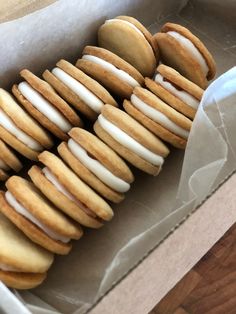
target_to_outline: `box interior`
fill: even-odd
[[[185,154],[181,151],[171,148],[171,152],[165,163],[162,171],[158,177],[152,177],[134,170],[136,179],[124,202],[117,206],[113,206],[115,213],[114,219],[100,230],[86,230],[83,238],[74,244],[72,252],[66,257],[57,256],[54,264],[44,284],[30,292],[14,292],[28,307],[34,313],[43,313],[57,312],[82,314],[146,255],[155,246],[185,217],[213,191],[235,168],[235,159],[236,147],[233,139],[234,135],[233,105],[236,97],[226,93],[224,98],[215,96],[206,98],[196,117]],[[172,21],[186,26],[203,40],[216,59],[218,76],[235,65],[236,55],[235,13],[236,4],[233,0],[224,1],[224,11],[221,1],[193,0],[189,1],[159,0],[132,0],[117,2],[102,0],[96,3],[91,0],[72,1],[60,0],[51,5],[20,18],[0,25],[0,40],[5,48],[0,51],[1,62],[0,69],[1,86],[7,88],[20,80],[18,73],[24,66],[39,75],[47,68],[51,69],[61,57],[73,62],[79,57],[82,49],[87,44],[96,44],[96,30],[104,20],[121,14],[132,15],[148,26],[151,32],[156,32],[165,21]],[[217,91],[225,84],[222,80],[211,91]]]

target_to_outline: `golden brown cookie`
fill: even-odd
[[[116,106],[118,106],[114,99],[106,89],[95,80],[90,77],[73,65],[65,60],[60,60],[56,65],[56,66],[51,72],[47,70],[42,74],[44,78],[61,96],[65,100],[72,105],[89,119],[91,120],[95,120],[100,112],[103,105],[107,103]]]
[[[51,139],[47,132],[20,107],[9,93],[2,89],[0,89],[0,138],[10,146],[12,147],[21,154],[28,158],[33,160],[37,160],[37,155],[45,148],[50,148],[53,144]]]
[[[75,223],[64,215],[54,207],[49,202],[32,183],[20,177],[12,176],[6,183],[8,191],[0,196],[0,203],[1,211],[21,230],[34,242],[54,253],[61,254],[67,254],[70,250],[72,246],[70,242],[71,239],[79,239],[83,233],[79,225]]]
[[[123,106],[127,113],[143,125],[153,133],[163,140],[169,143],[178,148],[184,149],[186,146],[189,133],[192,125],[192,121],[162,101],[162,100],[146,89],[137,86],[134,90],[130,101],[124,100]]]
[[[0,280],[11,288],[20,289],[28,289],[33,288],[40,284],[46,277],[46,273],[53,261],[53,255],[30,240],[8,219],[4,215],[0,213],[0,248],[1,246],[0,255]],[[0,192],[1,197],[4,197],[4,193]]]
[[[57,137],[63,140],[68,139],[67,132],[74,126],[82,126],[82,122],[80,118],[77,114],[52,88],[49,84],[36,76],[28,70],[25,69],[20,72],[20,74],[25,80],[17,85],[15,84],[12,89],[12,91],[15,96],[29,114],[33,117],[44,127]]]
[[[139,21],[132,17],[128,16],[118,16],[116,17],[105,21],[105,23],[99,28],[98,35],[98,40],[99,46],[108,50],[111,51],[125,60],[135,67],[143,76],[152,76],[154,72],[157,62],[156,55],[158,59],[158,50],[155,41],[150,33]]]
[[[174,69],[162,64],[158,66],[156,76],[155,74],[154,80],[148,79],[150,78],[145,78],[145,83],[148,89],[161,99],[172,107],[186,116],[193,120],[197,111],[199,105],[204,92],[200,87],[187,79]]]
[[[212,56],[200,39],[194,35],[186,28],[180,25],[172,23],[167,23],[161,28],[161,32],[160,32],[153,36],[157,43],[160,52],[160,56],[163,63],[172,67],[182,74],[184,76],[204,89],[207,87],[208,81],[214,78],[216,70],[215,62]]]
[[[36,166],[32,166],[28,173],[31,179],[34,183],[37,188],[58,208],[74,220],[80,223],[81,225],[92,228],[100,228],[103,224],[101,221],[88,214],[82,209],[81,210],[81,205],[76,202],[71,196],[71,198],[61,192],[53,183],[48,171],[39,167],[35,165]]]
[[[77,61],[76,66],[81,70],[96,80],[107,88],[107,89],[121,98],[128,98],[131,96],[133,88],[137,86],[143,85],[144,79],[142,75],[130,64],[113,53],[105,49],[93,46],[86,46],[83,51],[83,57]]]
[[[119,109],[106,104],[102,110],[102,112],[95,124],[94,129],[97,135],[107,144],[117,152],[117,153],[136,167],[152,175],[157,175],[160,171],[165,158],[169,153],[168,149],[161,140],[160,140],[144,127],[126,113]]]
[[[128,191],[130,187],[130,183],[133,182],[134,178],[130,170],[123,160],[109,147],[94,135],[89,132],[79,128],[74,128],[69,132],[70,138],[68,143],[62,142],[58,148],[58,152],[63,159],[79,177],[102,196],[111,201],[118,203],[124,199],[124,193]]]
[[[66,165],[60,158],[53,154],[45,150],[39,157],[40,162],[43,163],[46,168],[46,176],[54,185],[59,191],[68,197],[77,204],[80,209],[87,215],[93,219],[93,223],[97,222],[95,226],[91,225],[91,227],[97,227],[101,226],[101,222],[107,221],[111,220],[113,216],[113,212],[110,206],[99,196],[70,169]],[[44,191],[52,202],[55,202],[55,199],[46,192],[48,191]],[[65,210],[61,205],[61,210]],[[80,222],[83,224],[83,221]]]

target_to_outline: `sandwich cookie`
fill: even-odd
[[[148,79],[150,78],[145,78],[145,83],[148,89],[152,91],[156,95],[172,107],[186,116],[193,120],[199,105],[204,92],[200,87],[187,79],[174,69],[162,64],[158,66],[156,76],[155,74],[154,80]]]
[[[160,32],[153,36],[157,43],[160,53],[160,57],[164,64],[168,65],[172,67],[178,71],[187,78],[199,86],[204,89],[207,87],[208,81],[214,78],[216,71],[215,61],[210,53],[203,43],[201,42],[199,38],[194,35],[186,28],[180,25],[172,23],[167,23],[161,28],[161,32]]]
[[[156,55],[158,59],[158,49],[155,41],[150,33],[139,21],[132,17],[128,16],[118,16],[113,19],[106,20],[104,24],[99,28],[98,35],[98,40],[99,46],[111,51],[125,60],[135,67],[143,76],[153,76],[157,62]]]
[[[130,162],[131,164],[149,174],[156,175],[159,173],[164,162],[164,158],[169,154],[169,151],[162,141],[126,113],[109,105],[105,105],[94,126],[94,129],[97,135],[107,144],[126,160]]]
[[[43,73],[43,77],[61,96],[64,99],[80,112],[84,115],[91,120],[95,120],[100,112],[103,105],[107,103],[116,106],[118,106],[115,100],[105,88],[93,79],[77,68],[70,63],[64,60],[60,60],[56,65],[56,66],[51,72],[47,70]]]
[[[77,61],[76,66],[87,74],[92,77],[107,88],[107,89],[121,98],[128,98],[131,96],[133,88],[144,84],[144,79],[142,75],[131,65],[127,62],[118,56],[111,52],[105,49],[97,47],[91,46],[86,46],[83,51],[83,57]]]
[[[13,170],[16,172],[17,172],[22,168],[22,164],[18,158],[12,150],[0,139],[0,181],[5,181],[8,177],[7,171]]]
[[[0,280],[10,288],[21,289],[28,289],[33,288],[41,284],[46,277],[46,273],[53,261],[53,254],[45,250],[31,241],[9,220],[5,216],[0,213],[0,248],[1,246],[0,255]],[[0,192],[1,196],[5,192]]]
[[[58,148],[58,152],[63,159],[82,180],[90,186],[102,196],[111,201],[117,203],[121,202],[124,198],[124,193],[130,189],[130,183],[132,183],[134,179],[133,175],[128,167],[122,159],[109,147],[94,135],[80,128],[73,128],[69,133],[70,137],[69,141],[61,143]]]
[[[162,101],[162,100],[146,89],[140,87],[136,87],[133,92],[130,101],[124,100],[123,106],[127,113],[143,125],[153,133],[159,137],[163,140],[169,143],[178,148],[184,149],[186,147],[187,141],[191,127],[192,121]]]
[[[6,182],[7,192],[0,195],[0,210],[24,233],[34,242],[40,245],[51,252],[63,255],[69,253],[72,247],[70,240],[73,239],[79,239],[83,233],[81,228],[79,225],[68,218],[55,208],[40,192],[32,183],[18,176],[13,176]]]
[[[62,211],[84,226],[94,228],[98,228],[102,226],[105,221],[109,221],[113,216],[113,212],[109,205],[99,196],[85,183],[57,156],[45,150],[43,153],[39,155],[39,160],[45,166],[42,170],[38,168],[34,167],[30,169],[29,174],[34,183],[49,200]]]
[[[47,132],[20,107],[9,93],[2,89],[0,89],[0,138],[10,146],[24,156],[32,160],[37,160],[38,154],[46,148],[50,148],[53,144],[51,139]]]
[[[60,139],[65,140],[68,138],[67,132],[74,126],[82,126],[82,122],[80,118],[76,113],[52,88],[48,83],[42,80],[29,71],[25,69],[20,72],[20,75],[26,80],[18,84],[13,86],[12,91],[15,96],[22,105],[28,112],[32,116],[43,126],[53,134]]]

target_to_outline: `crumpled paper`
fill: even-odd
[[[234,136],[236,129],[234,118],[236,114],[235,86],[236,70],[235,67],[210,85],[204,96],[192,128],[186,152],[172,149],[159,176],[154,178],[135,170],[136,179],[125,201],[114,207],[115,218],[101,230],[86,230],[84,237],[75,243],[72,252],[67,256],[58,256],[44,284],[30,292],[15,292],[16,296],[34,313],[69,313],[80,314],[85,312],[89,307],[148,253],[154,247],[180,222],[235,169],[235,145]],[[224,22],[224,30],[219,20],[209,17],[203,20],[196,14],[197,10],[202,14],[197,5],[198,0],[189,3],[183,14],[171,15],[181,9],[187,1],[177,2],[173,0],[157,1],[130,0],[119,2],[104,0],[96,2],[90,0],[72,1],[60,0],[51,6],[15,21],[0,25],[0,40],[6,43],[0,54],[1,59],[4,60],[4,55],[9,55],[5,62],[0,64],[2,83],[6,86],[13,82],[19,69],[26,67],[39,74],[44,68],[53,66],[60,57],[73,61],[79,56],[78,52],[85,44],[93,42],[97,28],[105,19],[121,14],[130,14],[135,16],[147,25],[154,23],[150,29],[154,32],[158,30],[163,21],[169,20],[185,25],[199,35],[214,54],[218,64],[219,74],[235,64],[235,56],[233,52],[234,33],[230,32],[230,27]],[[206,32],[208,20],[211,22],[211,39]],[[228,32],[216,42],[222,32]]]

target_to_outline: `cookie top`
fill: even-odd
[[[103,85],[114,93],[120,97],[124,98],[130,96],[134,87],[137,86],[143,85],[144,79],[142,75],[130,64],[113,53],[105,49],[93,46],[86,46],[83,51],[83,57],[77,61],[76,66],[90,76],[97,80]]]
[[[154,37],[157,42],[160,51],[161,57],[165,64],[170,65],[186,77],[198,85],[202,88],[206,88],[207,84],[207,81],[212,79],[215,75],[216,70],[215,67],[215,62],[211,54],[200,40],[187,29],[180,25],[172,23],[166,23],[162,28],[160,33],[157,33]]]
[[[47,151],[45,151],[39,155],[39,161],[43,163],[54,177],[54,183],[64,187],[65,193],[69,193],[73,195],[76,200],[81,203],[81,207],[85,210],[87,214],[92,216],[94,218],[100,218],[105,221],[109,221],[113,216],[113,212],[110,206],[88,186],[76,176],[74,172],[68,168],[60,158],[53,154]]]
[[[73,222],[64,215],[49,203],[31,182],[27,181],[27,180],[17,176],[13,176],[6,181],[6,186],[8,190],[6,194],[6,200],[18,213],[22,214],[28,218],[28,213],[29,213],[35,224],[40,223],[41,225],[41,229],[50,236],[55,239],[63,242],[68,239],[78,239],[81,237],[82,231],[79,225]]]
[[[161,141],[151,133],[139,123],[122,110],[113,107],[109,105],[105,105],[102,110],[102,118],[104,118],[117,127],[143,146],[155,154],[165,157],[169,154],[169,151],[162,141]],[[101,119],[98,121],[101,122]]]
[[[26,80],[18,84],[13,86],[12,90],[15,96],[28,112],[42,125],[46,128],[52,133],[56,136],[62,139],[66,139],[66,133],[74,126],[78,126],[82,125],[82,121],[75,111],[56,93],[48,83],[42,80],[36,76],[28,70],[25,69],[20,72],[20,75]]]
[[[55,88],[60,95],[67,101],[72,104],[75,108],[79,110],[87,117],[92,120],[96,119],[97,116],[100,112],[102,106],[106,103],[116,106],[118,106],[115,100],[105,88],[96,81],[90,77],[73,65],[67,61],[62,59],[57,63],[55,68],[50,72],[47,69],[43,74],[44,79]]]
[[[157,48],[151,34],[149,32],[142,24],[133,17],[125,16],[118,16],[113,19],[108,20],[99,28],[98,35],[98,40],[99,46],[111,51],[119,56],[131,64],[144,76],[152,76],[154,72],[157,61],[155,56],[157,52]]]
[[[59,184],[55,184],[56,180],[55,176],[51,173],[49,169],[46,167],[42,169],[35,165],[30,168],[28,173],[35,186],[59,209],[74,220],[84,226],[92,228],[99,228],[103,225],[101,221],[88,215],[82,208],[81,210],[81,205],[70,193],[66,193],[64,188]]]
[[[35,244],[31,241],[14,225],[3,215],[0,212],[0,248],[1,246],[0,255],[0,270],[5,271],[14,271],[32,273],[43,273],[47,271],[51,265],[53,261],[53,255],[47,251]]]
[[[83,129],[79,128],[73,128],[69,133],[70,137],[78,144],[87,151],[88,155],[97,160],[106,168],[116,176],[121,179],[131,184],[134,180],[133,174],[123,160],[111,149],[105,144],[97,137],[91,133]]]
[[[169,81],[181,91],[182,90],[188,93],[198,100],[201,101],[204,91],[204,90],[197,85],[187,79],[174,69],[170,67],[163,64],[160,64],[157,68],[157,72],[162,75],[162,76],[167,82]]]

